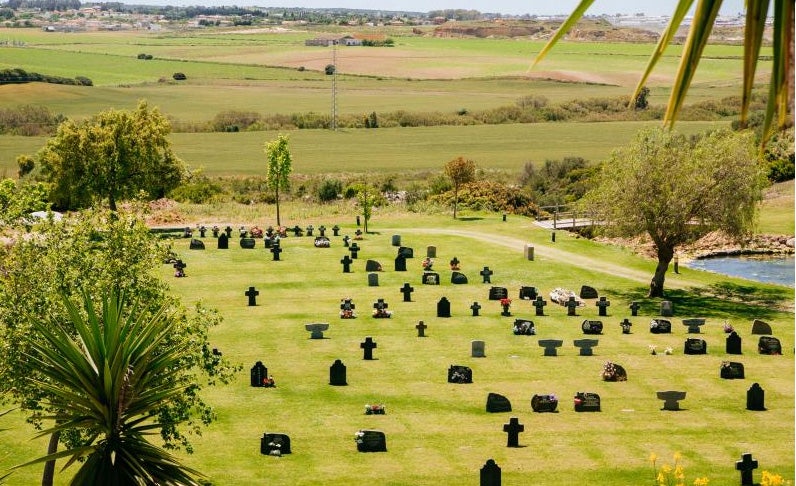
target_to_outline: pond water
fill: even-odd
[[[740,277],[761,282],[783,285],[794,287],[795,274],[794,269],[795,261],[793,256],[726,256],[692,260],[683,266],[691,268],[705,270],[732,276]]]

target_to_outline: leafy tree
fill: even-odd
[[[362,211],[364,222],[364,229],[365,233],[368,233],[368,224],[371,217],[374,206],[377,204],[378,196],[374,188],[367,183],[363,183],[358,185],[356,196],[359,204],[362,209]]]
[[[761,198],[764,179],[755,155],[753,137],[750,133],[715,132],[693,141],[674,132],[654,129],[640,132],[631,144],[615,151],[604,165],[595,188],[586,195],[585,200],[595,219],[604,222],[603,229],[608,234],[629,237],[647,233],[656,247],[658,263],[650,285],[649,297],[663,297],[665,274],[678,246],[718,229],[738,239],[751,231],[758,202]]]
[[[773,10],[774,15],[772,48],[773,52],[772,71],[762,141],[764,145],[771,134],[770,129],[776,114],[778,127],[783,128],[788,122],[788,113],[791,106],[793,86],[794,0],[775,0]],[[695,9],[663,122],[671,127],[677,118],[722,4],[722,0],[700,0]],[[741,122],[745,125],[749,112],[756,69],[760,54],[769,6],[769,0],[746,1],[746,18],[744,38],[743,75]],[[631,99],[635,100],[668,45],[674,38],[683,20],[693,4],[693,0],[678,0],[670,22],[662,34]],[[575,24],[595,0],[582,0],[536,57],[533,64],[540,62],[550,50]]]
[[[19,178],[22,178],[30,173],[34,170],[35,166],[35,162],[34,158],[29,155],[24,154],[17,156],[16,160],[18,167],[18,172],[17,174]]]
[[[200,427],[214,421],[213,409],[201,399],[201,389],[218,381],[227,383],[235,370],[220,357],[212,354],[208,336],[209,329],[221,320],[216,312],[199,305],[190,312],[171,294],[165,282],[156,275],[156,270],[168,255],[168,247],[152,236],[142,219],[132,212],[93,209],[59,221],[45,220],[36,227],[35,238],[17,238],[13,245],[0,247],[0,346],[3,350],[3,358],[0,362],[0,395],[18,403],[34,426],[41,427],[43,417],[57,415],[62,412],[50,391],[35,384],[33,380],[43,381],[42,369],[27,359],[33,353],[32,342],[39,342],[38,325],[53,329],[60,327],[75,337],[77,331],[68,325],[70,314],[60,294],[65,293],[71,299],[82,298],[85,293],[97,304],[110,290],[138,301],[137,317],[148,319],[166,305],[173,309],[175,321],[162,345],[167,348],[190,339],[193,344],[182,354],[180,373],[164,375],[170,385],[182,388],[179,396],[159,404],[151,410],[165,448],[192,451],[189,435],[200,431]],[[85,431],[70,429],[52,434],[48,453],[55,453],[60,440],[70,448],[85,443],[89,436]],[[54,461],[46,467],[43,484],[52,484]],[[161,353],[160,344],[152,352]]]
[[[74,447],[31,461],[27,465],[68,457],[66,467],[78,461],[83,462],[70,484],[111,484],[118,485],[165,484],[198,485],[194,477],[200,473],[182,465],[163,449],[152,445],[145,439],[151,429],[158,427],[156,416],[159,408],[170,402],[178,402],[187,385],[181,378],[183,368],[191,366],[184,358],[193,344],[191,336],[179,334],[179,339],[170,339],[168,335],[179,330],[179,319],[169,313],[167,302],[153,314],[136,306],[128,306],[123,295],[111,291],[103,297],[101,309],[96,309],[89,294],[83,294],[83,311],[67,298],[62,299],[69,318],[66,326],[54,325],[37,320],[31,324],[36,337],[30,339],[31,361],[41,372],[41,377],[33,380],[34,384],[49,393],[49,405],[57,410],[53,418],[56,425],[40,432],[38,437],[75,430],[84,431],[90,439]]]
[[[288,144],[288,135],[279,134],[276,140],[265,143],[265,150],[267,157],[268,164],[267,177],[267,186],[274,191],[275,197],[277,221],[277,225],[281,227],[279,199],[280,189],[287,189],[289,186],[289,175],[292,171],[292,158]]]
[[[169,191],[178,186],[184,175],[183,164],[172,151],[168,138],[170,127],[168,120],[156,109],[150,110],[146,102],[141,101],[135,111],[123,111],[109,110],[98,114],[82,122],[67,121],[60,124],[56,134],[48,140],[44,148],[39,151],[38,156],[45,180],[51,184],[50,198],[57,208],[68,209],[86,208],[96,203],[106,202],[111,210],[116,210],[118,201],[144,194],[151,199],[163,197]]]
[[[475,179],[475,163],[471,160],[459,156],[446,164],[444,169],[446,174],[452,181],[454,192],[454,207],[453,216],[455,220],[457,217],[458,193],[459,187],[464,184],[471,182]]]

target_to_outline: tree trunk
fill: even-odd
[[[672,259],[674,254],[674,247],[662,245],[658,245],[657,249],[658,259],[658,263],[656,267],[655,273],[650,284],[650,289],[648,297],[664,297],[664,288],[665,274]]]
[[[50,460],[45,463],[42,479],[42,486],[52,486],[54,482],[55,466],[55,460]],[[53,454],[57,452],[60,434],[60,431],[56,431],[51,435],[48,447],[47,454]]]
[[[457,219],[457,215],[458,195],[458,185],[454,185],[454,206],[453,215],[454,219]]]
[[[278,185],[275,191],[276,208],[277,226],[280,227],[281,225],[280,213],[279,200],[279,192]]]

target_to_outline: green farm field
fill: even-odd
[[[667,276],[668,298],[674,303],[673,334],[651,335],[648,322],[658,315],[659,301],[643,297],[655,264],[620,248],[601,245],[560,232],[555,243],[528,219],[511,216],[504,222],[495,214],[464,212],[458,222],[445,215],[376,214],[350,274],[343,274],[339,261],[347,252],[338,236],[329,249],[313,248],[313,237],[285,238],[280,262],[274,262],[259,240],[256,250],[242,250],[233,240],[229,250],[217,250],[214,239],[206,237],[207,251],[189,251],[187,239],[174,240],[174,249],[187,264],[187,278],[175,279],[169,264],[159,271],[188,306],[197,299],[219,310],[225,321],[211,332],[211,343],[244,368],[231,385],[206,389],[206,399],[215,406],[219,419],[194,440],[195,454],[180,457],[207,475],[214,485],[348,485],[364,479],[379,485],[477,484],[479,468],[492,457],[503,470],[503,484],[554,486],[583,483],[633,486],[653,483],[654,473],[648,458],[654,451],[661,466],[680,452],[688,483],[706,475],[714,485],[738,484],[734,462],[750,451],[763,469],[793,480],[794,395],[792,290],[688,269]],[[594,357],[579,356],[571,341],[582,338],[581,320],[599,318],[593,298],[571,318],[547,296],[557,286],[578,290],[581,285],[591,285],[611,301]],[[34,431],[14,414],[3,419],[1,466],[13,464],[42,453],[45,444],[28,440]],[[299,217],[293,205],[284,209],[287,224],[342,225],[341,235],[354,233],[353,212]],[[755,317],[769,322],[783,346],[783,356],[758,355],[750,324]],[[264,432],[287,433],[291,438],[293,454],[278,458],[260,455],[260,438]],[[357,453],[353,434],[361,429],[381,430],[387,435],[387,453]],[[420,260],[429,244],[438,247],[435,268],[443,282],[438,286],[422,285]],[[577,391],[598,393],[603,401],[600,413],[574,413],[572,398]],[[276,380],[276,389],[250,388],[249,367],[261,360]],[[415,251],[406,272],[393,272],[392,234]],[[529,302],[517,299],[519,286],[536,286],[549,304],[538,318]],[[558,414],[533,413],[529,404],[533,394],[557,394]],[[766,391],[766,412],[746,411],[746,390],[756,382]],[[734,326],[743,340],[743,356],[725,354],[724,320]],[[679,412],[662,411],[656,391],[686,390]],[[501,393],[512,402],[512,413],[486,414],[485,401],[489,392]],[[628,382],[603,383],[599,375],[606,360],[626,367]],[[503,425],[515,415],[525,427],[518,448],[507,448]],[[499,303],[486,299],[491,285],[509,289],[512,317],[501,317]],[[446,383],[449,365],[464,365],[473,368],[472,385]],[[731,360],[745,364],[746,380],[720,380],[720,363]],[[329,386],[329,366],[338,358],[347,366],[348,387]],[[685,338],[698,336],[707,342],[708,355],[683,355]],[[447,261],[457,256],[470,283],[452,286]],[[537,336],[515,336],[510,329],[516,317],[535,321]],[[36,483],[40,468],[27,468],[8,478],[9,486]],[[353,297],[358,319],[345,321],[338,318],[340,298]],[[699,336],[687,335],[680,319],[700,316],[708,320]],[[370,318],[372,303],[384,297],[393,313],[391,320]],[[558,357],[544,357],[537,339],[563,339]],[[310,340],[304,323],[330,322],[324,340]],[[378,287],[367,286],[366,259],[382,263]],[[359,345],[369,335],[377,342],[373,361],[365,361]],[[452,318],[436,318],[436,304],[444,295],[451,303]],[[470,358],[470,341],[485,340],[486,358]],[[273,207],[261,207],[259,216],[247,223],[264,225],[273,219]],[[257,307],[247,307],[244,291],[251,285],[260,290]],[[385,404],[387,415],[364,415],[367,403]],[[415,288],[411,302],[403,302],[399,289],[406,281]],[[494,271],[491,284],[482,284],[478,272],[486,265]],[[525,260],[521,251],[527,242],[535,246],[535,260]],[[633,324],[631,334],[622,334],[618,323],[628,317]],[[480,317],[472,317],[469,307],[476,300],[482,305]],[[205,218],[203,224],[235,224],[243,222]],[[422,320],[427,326],[425,338],[417,337],[416,324]],[[628,304],[640,301],[639,317],[631,317]],[[66,484],[70,471],[58,475],[58,484]]]

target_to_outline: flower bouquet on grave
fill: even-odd
[[[263,236],[263,230],[257,226],[253,226],[250,230],[250,234],[252,238],[262,238]]]
[[[433,259],[426,257],[421,262],[422,267],[424,271],[431,271],[434,263]]]
[[[622,366],[609,361],[604,364],[603,370],[601,374],[603,381],[617,382],[618,381],[627,381],[627,374],[625,370]]]
[[[723,324],[723,331],[728,334],[733,332],[734,330],[733,326],[727,321],[725,320]]]
[[[364,432],[360,430],[361,431],[356,432],[355,435],[354,439],[357,444],[362,444],[364,441]]]
[[[366,404],[365,409],[365,415],[372,415],[376,414],[381,415],[385,414],[386,412],[385,406],[383,404],[377,405]]]
[[[656,349],[656,345],[648,345],[649,350],[652,355],[657,355]]]
[[[503,313],[502,311],[501,315],[506,316],[511,316],[510,311],[511,299],[506,297],[507,298],[504,298],[500,299],[500,304],[503,308]]]
[[[264,377],[262,381],[263,385],[262,386],[267,388],[272,387],[276,387],[275,382],[273,376],[267,376],[269,377]]]

